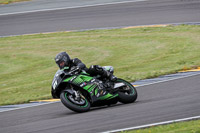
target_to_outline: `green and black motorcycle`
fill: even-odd
[[[134,86],[130,83],[122,79],[118,78],[115,82],[111,82],[107,80],[101,80],[100,76],[93,77],[83,71],[80,72],[79,69],[73,69],[69,72],[65,72],[64,69],[62,70],[58,70],[56,73],[52,82],[52,88],[51,92],[53,98],[60,98],[62,103],[68,108],[76,112],[85,112],[90,110],[90,107],[94,107],[107,105],[116,104],[117,102],[126,103],[130,103],[134,102],[137,98],[137,92]],[[103,68],[107,70],[107,71],[112,72],[113,72],[113,67],[109,66],[108,66]],[[110,88],[108,88],[108,83],[110,84]]]

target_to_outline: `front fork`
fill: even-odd
[[[85,100],[85,98],[80,91],[81,90],[75,90],[72,85],[70,85],[70,89],[65,90],[68,91],[74,98],[74,99],[78,101],[82,99],[81,98]]]

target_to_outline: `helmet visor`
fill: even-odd
[[[63,61],[59,63],[59,67],[62,68],[64,68],[65,64],[65,62]]]
[[[65,67],[70,67],[67,65],[69,64],[64,61],[59,61],[57,62],[56,63],[60,69],[63,69]]]

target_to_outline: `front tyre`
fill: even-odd
[[[63,91],[60,95],[61,102],[68,108],[73,111],[80,113],[89,111],[91,106],[91,105],[87,98],[84,97],[84,98],[81,97],[78,101],[75,97],[75,96],[70,93],[66,91]]]
[[[117,82],[120,83],[120,82],[125,84],[125,86],[121,87],[120,88],[118,93],[119,95],[119,102],[127,104],[125,103],[132,103],[136,101],[137,97],[137,91],[134,86],[130,83],[122,79],[118,79]]]

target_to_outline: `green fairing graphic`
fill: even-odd
[[[98,89],[95,90],[95,95],[97,95],[98,91]]]
[[[81,84],[82,82],[84,82],[84,81],[89,81],[94,78],[85,75],[79,75],[79,76],[77,76],[77,77],[75,76],[65,79],[64,82],[67,82],[70,81],[71,79],[75,78],[72,82],[76,84]],[[76,78],[75,78],[76,77]]]
[[[108,100],[114,98],[118,96],[118,94],[117,94],[113,96],[113,95],[109,93],[106,95],[98,98],[99,100],[103,100],[107,99]]]
[[[88,82],[92,80],[93,78],[94,77],[90,77],[86,75],[80,75],[76,77],[76,76],[71,77],[64,80],[64,82],[67,82],[71,80],[72,79],[74,80],[71,82],[78,86],[82,83],[84,82]],[[86,90],[89,92],[91,92],[96,86],[97,88],[97,85],[93,83],[89,84],[88,84],[82,88]],[[97,91],[96,89],[95,93],[97,94],[98,89]]]
[[[106,100],[109,100],[118,96],[118,94],[115,95],[110,97]]]
[[[67,82],[71,80],[71,79],[75,77],[75,76],[68,78],[64,80],[63,81],[63,82]]]
[[[94,78],[83,75],[78,75],[80,76],[76,76],[78,77],[72,81],[76,84],[81,84],[83,82],[87,82],[91,80],[92,79]]]
[[[79,77],[78,77],[72,81],[74,84],[78,85],[84,81]]]
[[[76,78],[79,78],[83,80],[84,81],[89,81],[93,79],[93,77],[90,77],[86,75],[80,75]]]
[[[85,75],[81,75],[77,76],[72,82],[73,83],[76,85],[80,85],[81,83],[90,81],[94,78],[90,77],[89,77]],[[93,83],[94,84],[89,84],[84,87],[83,88],[89,92],[93,91],[95,89],[94,93],[91,94],[96,96],[98,93],[98,89],[97,87],[96,89],[97,85]],[[117,96],[119,95],[115,95],[113,96],[112,94],[108,93],[107,95],[99,97],[98,99],[101,100],[109,99],[108,100],[116,97]],[[71,78],[69,78],[63,81],[69,81],[73,78],[75,77],[75,76]]]
[[[90,87],[88,91],[90,92],[97,86],[94,84],[92,84],[91,89]]]
[[[88,84],[87,86],[83,87],[86,91],[87,90],[92,87],[93,84]]]
[[[85,112],[89,110],[91,106],[101,106],[115,104],[118,102],[125,103],[130,103],[134,102],[137,98],[137,92],[135,88],[128,82],[122,79],[119,79],[113,83],[117,86],[114,89],[113,87],[114,91],[110,91],[110,88],[106,88],[106,84],[102,81],[96,77],[92,77],[86,73],[77,74],[77,73],[73,75],[69,71],[68,73],[61,70],[59,71],[57,71],[52,82],[52,96],[55,98],[60,98],[62,103],[68,108],[76,112]]]
[[[78,86],[82,83],[84,82],[88,82],[92,80],[93,78],[86,75],[80,75],[76,77],[77,76],[75,76],[68,78],[65,80],[63,81],[67,82],[74,78],[75,79],[71,82]],[[93,91],[95,88],[95,91],[91,94],[92,96],[95,95],[95,97],[98,93],[98,88],[96,84],[92,83],[91,84],[87,84],[87,85],[83,87],[83,89],[89,92]],[[119,94],[113,95],[109,93],[107,95],[101,96],[97,99],[102,100],[109,100],[118,96],[118,95]],[[133,91],[131,95],[135,94],[134,93]]]

